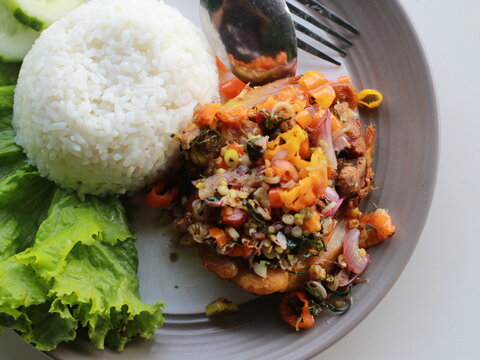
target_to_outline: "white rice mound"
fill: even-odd
[[[44,31],[24,60],[15,93],[13,125],[17,133],[16,142],[23,147],[30,162],[37,166],[41,175],[47,177],[63,187],[90,194],[123,193],[141,188],[153,181],[167,169],[175,155],[178,147],[170,137],[192,118],[195,109],[218,96],[218,77],[214,59],[200,31],[176,10],[158,0],[94,0],[77,9]]]

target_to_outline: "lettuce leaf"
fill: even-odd
[[[0,328],[10,328],[18,331],[27,342],[32,343],[40,350],[53,350],[59,343],[76,339],[78,328],[86,328],[90,339],[95,346],[102,349],[106,346],[121,350],[127,342],[137,335],[146,338],[153,336],[155,329],[163,324],[162,303],[151,305],[143,303],[139,296],[139,285],[137,275],[138,255],[134,245],[134,237],[128,227],[123,206],[117,197],[100,198],[89,195],[81,201],[76,195],[58,188],[48,180],[41,178],[35,168],[28,164],[22,150],[13,142],[14,132],[10,125],[8,112],[1,113],[8,107],[9,98],[13,99],[13,88],[0,87],[0,136]]]
[[[16,84],[19,72],[21,67],[21,63],[9,63],[1,62],[0,60],[0,86],[7,85],[11,85]]]
[[[36,169],[26,163],[26,159],[21,147],[15,144],[13,139],[15,134],[10,123],[10,117],[13,106],[9,105],[9,113],[6,113],[0,121],[0,261],[4,260],[13,255],[33,245],[35,234],[49,207],[55,186],[49,181],[40,177]],[[14,87],[4,85],[0,90],[0,104],[13,104],[13,97]]]
[[[82,202],[75,195],[59,189],[55,193],[47,217],[38,230],[33,246],[0,263],[0,326],[13,328],[21,333],[25,340],[34,344],[40,350],[52,350],[62,341],[74,340],[77,327],[87,327],[90,341],[101,350],[106,346],[121,350],[127,342],[137,335],[146,338],[153,336],[155,329],[163,324],[162,304],[149,305],[142,302],[139,297],[137,271],[138,257],[134,244],[134,239],[128,228],[121,203],[116,197],[104,199],[89,196]]]
[[[9,85],[11,86],[0,86],[0,115],[11,114],[11,113],[13,109],[13,98],[15,86],[13,85]]]

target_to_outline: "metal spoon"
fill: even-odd
[[[282,78],[295,75],[297,63],[297,42],[294,28],[290,13],[284,0],[200,0],[200,18],[203,30],[209,42],[219,59],[241,80],[252,85],[261,85]]]

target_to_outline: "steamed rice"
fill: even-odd
[[[215,63],[200,32],[176,10],[156,0],[94,0],[76,10],[44,31],[24,60],[16,89],[13,124],[17,133],[16,140],[25,150],[30,162],[38,167],[40,173],[64,187],[91,194],[120,193],[138,189],[155,180],[174,157],[177,146],[169,137],[189,120],[198,106],[211,101],[217,94],[217,77]]]

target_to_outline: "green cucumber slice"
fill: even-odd
[[[6,7],[3,1],[0,1],[0,61],[9,62],[15,62],[22,61],[24,57],[30,49],[36,39],[39,35],[39,33],[19,23],[13,16]]]
[[[18,21],[27,26],[37,31],[41,31],[50,25],[55,21],[72,11],[84,2],[83,0],[3,0]]]

